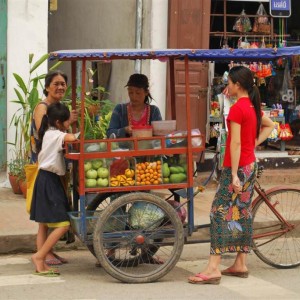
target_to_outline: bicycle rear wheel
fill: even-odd
[[[113,277],[123,282],[132,283],[141,283],[152,282],[166,275],[176,264],[181,254],[184,243],[184,234],[182,224],[176,212],[172,206],[162,199],[152,194],[139,192],[122,196],[111,203],[103,212],[96,224],[93,236],[94,251],[103,268]],[[127,263],[132,261],[136,261],[134,265]]]
[[[296,267],[300,265],[300,190],[289,188],[285,189],[280,189],[270,192],[267,197],[272,205],[278,212],[291,226],[290,228],[283,222],[279,220],[267,205],[263,198],[260,198],[253,208],[253,242],[254,246],[253,250],[258,257],[267,264],[274,267],[284,269]],[[289,229],[285,232],[282,230]]]

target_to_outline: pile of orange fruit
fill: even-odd
[[[135,185],[135,179],[134,181],[135,172],[133,169],[129,169],[129,168],[125,170],[124,174],[120,174],[116,176],[112,176],[110,179],[110,186],[114,187],[119,186],[124,186]]]
[[[136,185],[154,185],[161,184],[162,182],[161,167],[161,162],[162,161],[159,160],[152,162],[145,162],[137,163],[136,166]]]

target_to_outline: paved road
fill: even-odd
[[[85,250],[62,252],[61,255],[69,259],[70,263],[60,267],[62,276],[54,278],[42,278],[38,276],[32,275],[33,267],[30,261],[30,254],[20,254],[0,256],[0,299],[20,299],[24,300],[31,299],[59,300],[78,299],[84,300],[105,299],[181,299],[198,299],[228,299],[232,300],[239,299],[299,299],[300,291],[300,268],[285,270],[275,269],[266,265],[253,254],[249,254],[249,262],[250,276],[246,279],[227,277],[223,277],[220,285],[190,285],[186,280],[188,276],[201,270],[205,266],[209,245],[204,243],[195,245],[186,245],[180,260],[175,268],[158,282],[147,284],[123,284],[110,277],[103,269],[94,267],[95,260],[91,254]],[[233,255],[226,255],[222,262],[224,267],[229,266],[233,258]]]

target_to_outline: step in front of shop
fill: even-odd
[[[264,167],[266,169],[278,170],[283,170],[300,169],[300,155],[289,155],[289,151],[258,151],[256,154],[257,161],[259,165]],[[205,158],[204,162],[197,163],[197,172],[208,172],[212,169],[213,165],[213,158],[214,154],[210,153],[205,154]]]
[[[261,184],[270,185],[298,184],[300,187],[300,155],[289,155],[287,151],[262,151],[256,153],[257,161],[259,165],[264,167],[263,174],[259,181]],[[208,177],[213,167],[213,155],[207,154],[204,163],[197,163],[197,172],[198,170],[197,182],[200,186]],[[213,179],[209,182],[208,187],[213,187],[217,185],[217,182]]]
[[[264,170],[262,175],[259,180],[259,182],[262,186],[266,185],[270,186],[287,185],[298,185],[300,188],[300,168],[296,168],[294,169],[287,170],[279,169],[276,170],[272,169],[266,169]],[[195,181],[198,186],[204,185],[203,184],[206,180],[210,174],[211,173],[207,171],[205,172],[198,172],[197,177]],[[217,181],[212,178],[209,182],[206,187],[210,189],[211,188],[216,188],[218,183]]]

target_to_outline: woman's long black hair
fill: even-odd
[[[256,137],[258,137],[259,136],[262,118],[261,111],[261,100],[259,91],[257,86],[255,85],[253,75],[251,71],[251,70],[246,67],[242,66],[236,66],[232,68],[231,68],[229,72],[229,77],[233,83],[237,83],[238,82],[243,89],[247,91],[256,113],[257,121]]]
[[[57,128],[57,121],[62,124],[64,122],[70,119],[70,112],[67,106],[62,103],[58,102],[59,103],[50,104],[47,108],[47,112],[43,117],[41,123],[41,125],[38,132],[38,138],[39,138],[36,146],[37,148],[37,152],[39,153],[42,147],[42,142],[46,131],[49,127],[53,127]]]

